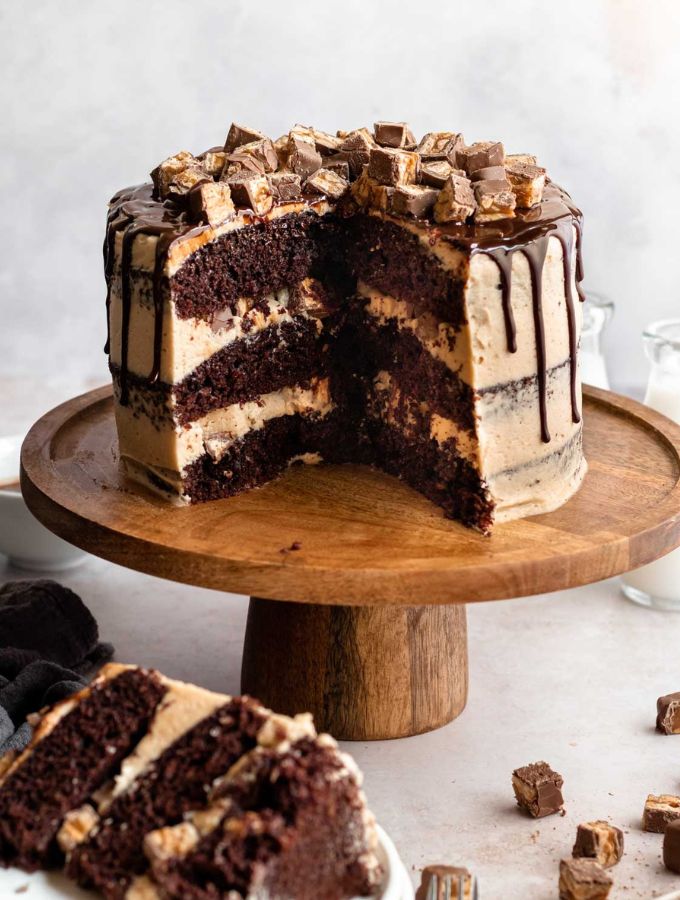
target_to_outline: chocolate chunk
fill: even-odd
[[[420,218],[425,217],[431,212],[438,197],[438,189],[416,184],[412,185],[405,185],[395,188],[390,200],[390,211],[397,215],[404,216],[411,216]]]
[[[649,794],[645,803],[642,826],[644,831],[662,834],[670,823],[680,820],[680,797],[672,795],[653,795]]]
[[[321,282],[311,277],[303,278],[293,292],[293,305],[296,310],[302,310],[313,318],[322,319],[327,317],[333,310],[328,293]]]
[[[273,194],[267,176],[248,172],[239,172],[229,177],[228,182],[231,189],[233,201],[240,207],[251,209],[256,215],[263,215],[269,211],[273,204]]]
[[[469,175],[481,168],[492,166],[503,166],[505,157],[503,145],[499,142],[477,142],[468,147],[458,147],[456,151],[455,165],[463,170]]]
[[[190,192],[197,185],[212,179],[205,170],[198,165],[194,165],[186,168],[177,173],[172,179],[168,186],[166,196],[175,199],[182,198]]]
[[[349,164],[346,153],[341,152],[324,158],[323,162],[326,169],[336,172],[348,181],[350,180],[350,171]]]
[[[583,823],[578,826],[576,840],[573,848],[572,855],[577,858],[592,858],[605,868],[609,868],[619,862],[623,855],[624,841],[623,831],[603,820],[597,820],[592,822]]]
[[[214,147],[202,154],[198,157],[202,166],[209,175],[214,178],[219,179],[224,168],[228,154],[220,147]]]
[[[344,138],[340,149],[347,154],[347,160],[349,165],[351,178],[356,178],[360,175],[363,168],[369,161],[370,150],[376,146],[374,139],[367,129],[363,128],[351,132]]]
[[[665,830],[663,842],[663,861],[666,868],[673,872],[680,874],[680,821],[676,821],[669,824]]]
[[[151,176],[154,186],[156,197],[163,200],[167,198],[170,184],[175,177],[187,168],[192,168],[201,167],[199,162],[189,151],[180,151],[180,152],[164,160],[151,172]]]
[[[245,144],[266,139],[266,135],[256,130],[247,127],[232,123],[225,141],[224,150],[229,154],[238,147]]]
[[[434,220],[439,223],[454,222],[463,222],[476,210],[476,202],[470,182],[466,177],[451,174],[439,194],[434,207]]]
[[[291,134],[295,134],[315,144],[315,149],[323,156],[329,155],[338,151],[342,143],[340,138],[312,127],[296,124],[291,130]]]
[[[352,195],[357,203],[361,206],[383,210],[387,210],[391,204],[391,198],[394,193],[395,188],[380,184],[368,175],[368,171],[365,168],[361,175],[353,184],[351,189]]]
[[[475,222],[481,222],[494,221],[498,219],[512,217],[515,213],[516,199],[507,180],[503,179],[500,180],[484,180],[474,183],[474,191],[477,207],[475,214]]]
[[[309,191],[327,196],[334,199],[338,199],[343,196],[349,187],[349,182],[336,172],[325,168],[320,168],[311,176],[305,181],[305,189]]]
[[[447,179],[452,174],[464,175],[465,173],[461,170],[454,170],[450,163],[446,160],[433,160],[429,161],[421,162],[420,171],[420,183],[437,188],[443,188]]]
[[[426,900],[429,896],[430,884],[434,879],[437,900],[471,900],[473,893],[473,877],[467,868],[439,864],[437,865],[429,865],[422,870],[421,881],[416,893],[416,900]],[[444,885],[449,880],[451,888],[447,896],[444,890]]]
[[[464,143],[462,133],[446,132],[432,132],[425,134],[418,145],[417,150],[421,157],[425,160],[445,160],[454,165],[456,164],[456,153],[458,149],[463,147]]]
[[[233,152],[228,155],[227,160],[228,165],[237,166],[241,169],[259,174],[275,172],[279,163],[277,153],[271,140],[265,139],[241,145]]]
[[[586,859],[562,859],[560,863],[559,886],[559,900],[604,900],[608,897],[613,883],[612,879],[599,863],[594,860]]]
[[[320,153],[316,150],[314,142],[291,131],[288,141],[288,166],[294,173],[299,175],[302,179],[306,179],[321,167],[322,163],[322,158]]]
[[[188,193],[190,215],[195,221],[204,222],[212,226],[218,225],[232,217],[235,213],[235,209],[231,194],[230,186],[224,182],[217,182],[210,180],[198,184]]]
[[[291,172],[276,172],[268,176],[268,180],[274,196],[277,200],[284,201],[290,201],[300,198],[302,193],[300,176]]]
[[[484,167],[473,172],[470,177],[471,181],[474,182],[485,180],[507,180],[505,166],[491,166],[489,167]]]
[[[512,774],[512,782],[517,804],[535,818],[542,817],[563,811],[563,801],[561,790],[563,783],[563,778],[544,761],[540,761],[517,769]]]
[[[516,205],[521,208],[529,208],[541,202],[545,181],[545,170],[537,166],[524,163],[513,163],[506,166],[506,176],[516,197]]]
[[[408,151],[377,147],[370,150],[369,156],[368,175],[383,185],[393,186],[411,184],[416,181],[419,161],[418,154]]]
[[[656,727],[659,732],[667,735],[680,733],[680,692],[676,692],[658,698],[657,703],[657,712]]]
[[[413,146],[415,142],[413,134],[408,126],[405,122],[399,122],[395,123],[387,122],[376,122],[374,125],[374,136],[376,143],[382,146],[391,148],[402,149]]]

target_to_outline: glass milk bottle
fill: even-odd
[[[643,335],[646,353],[652,364],[645,401],[647,405],[680,423],[680,318],[655,322],[646,329]],[[622,584],[624,594],[633,601],[650,607],[680,611],[680,548],[656,561],[626,574]]]
[[[586,301],[583,308],[583,321],[579,353],[579,361],[581,380],[584,384],[588,384],[600,388],[609,389],[609,383],[604,356],[602,351],[601,340],[604,329],[614,313],[614,303],[602,295],[588,291]]]

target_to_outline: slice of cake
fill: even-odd
[[[130,900],[159,897],[186,900],[213,897],[258,897],[337,900],[342,897],[373,895],[382,876],[375,853],[377,843],[372,817],[367,812],[361,786],[361,778],[351,758],[338,751],[337,744],[327,735],[258,748],[239,762],[213,788],[210,805],[179,825],[151,833],[144,842],[152,867],[152,880],[146,879],[130,895]]]
[[[375,831],[360,788],[360,777],[350,759],[340,754],[330,738],[317,739],[311,716],[305,713],[292,718],[272,713],[250,697],[230,697],[166,678],[158,673],[128,666],[109,665],[87,689],[46,711],[35,721],[35,739],[24,753],[0,760],[0,863],[32,870],[65,863],[66,873],[84,888],[93,888],[109,900],[167,896],[166,888],[155,883],[150,868],[158,859],[149,850],[159,834],[182,834],[185,818],[206,823],[219,807],[219,819],[227,808],[244,822],[244,831],[231,829],[232,845],[220,844],[220,854],[246,855],[240,884],[248,891],[265,873],[272,897],[296,897],[290,886],[302,853],[314,854],[306,869],[328,886],[328,897],[346,898],[376,886],[381,872],[375,853]],[[195,875],[195,882],[182,896],[201,896],[201,875]],[[249,856],[252,850],[267,872]]]
[[[36,722],[33,740],[21,754],[0,761],[0,852],[0,864],[17,866],[28,871],[55,865],[62,858],[55,838],[65,814],[85,802],[118,771],[121,762],[135,747],[143,736],[167,689],[156,674],[137,668],[108,664],[88,688],[52,707]]]
[[[494,522],[556,509],[577,490],[584,476],[578,350],[580,330],[581,214],[531,155],[507,155],[499,142],[466,143],[458,132],[430,132],[417,143],[406,124],[385,122],[335,136],[299,125],[274,143],[255,130],[232,124],[224,146],[195,156],[185,150],[163,161],[152,173],[153,183],[119,192],[110,203],[105,250],[110,358],[121,461],[130,476],[164,495],[190,502],[226,497],[266,482],[294,462],[363,462],[399,476],[443,508],[446,514],[488,534]]]

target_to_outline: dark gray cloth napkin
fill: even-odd
[[[29,714],[66,697],[83,687],[89,675],[114,655],[111,644],[100,643],[96,621],[81,599],[71,590],[52,580],[8,582],[0,588],[0,755],[12,750],[22,750],[30,740],[31,730],[26,718]]]

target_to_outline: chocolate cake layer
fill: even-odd
[[[261,428],[248,434],[236,442],[217,463],[206,453],[184,470],[184,489],[192,502],[228,497],[247,489],[262,485],[284,471],[295,458],[309,454],[332,461],[349,461],[356,441],[351,429],[341,428],[336,414],[324,417],[293,415],[270,420]]]
[[[127,793],[120,794],[106,810],[104,821],[86,843],[77,847],[68,861],[66,873],[82,887],[98,889],[108,900],[122,900],[134,876],[146,871],[148,864],[143,848],[143,838],[149,831],[179,822],[187,811],[200,808],[206,800],[206,787],[226,771],[244,754],[256,746],[258,733],[267,718],[265,711],[255,702],[244,697],[236,698],[202,721],[169,747],[149,768]]]
[[[366,427],[373,450],[374,462],[379,468],[399,478],[441,507],[446,515],[485,533],[490,532],[495,505],[477,468],[459,454],[455,439],[440,443],[430,437],[429,430],[424,427],[405,430],[378,418],[370,419]]]
[[[154,879],[164,897],[188,900],[227,896],[231,890],[248,897],[254,889],[263,896],[294,897],[298,900],[334,900],[356,895],[367,896],[375,892],[380,873],[372,848],[367,839],[367,818],[358,775],[348,758],[340,754],[332,738],[324,737],[299,741],[286,750],[257,750],[239,765],[212,794],[213,821],[206,829],[199,814],[186,830],[188,836],[193,828],[194,847],[188,840],[185,853],[167,858],[163,845],[173,831],[151,835],[146,849],[151,855]]]
[[[245,228],[228,232],[192,254],[170,280],[171,291],[177,313],[181,317],[207,318],[242,297],[258,298],[291,284],[295,284],[311,273],[319,257],[320,249],[315,233],[319,216],[310,212],[281,217],[269,222],[255,223]]]
[[[298,315],[293,321],[270,327],[228,345],[213,355],[178,384],[173,386],[158,382],[150,385],[147,379],[128,374],[131,403],[135,395],[135,389],[143,392],[143,401],[147,409],[153,405],[159,418],[171,415],[183,426],[215,409],[252,400],[263,394],[294,384],[307,385],[313,376],[325,374],[327,367],[325,359],[325,344],[319,320]],[[119,368],[112,364],[111,369],[115,384],[119,385]],[[172,414],[169,406],[172,397]]]
[[[367,316],[360,325],[356,351],[357,355],[361,354],[375,373],[383,369],[394,373],[404,397],[426,400],[430,410],[455,421],[463,429],[473,434],[475,430],[473,389],[440,360],[432,356],[415,335],[409,331],[401,331],[393,319],[384,325],[378,325]]]
[[[62,857],[54,840],[63,816],[70,810],[84,803],[96,790],[116,773],[120,763],[142,737],[166,690],[155,674],[139,669],[130,669],[93,687],[73,709],[59,721],[49,734],[29,749],[27,756],[0,786],[0,861],[4,866],[13,865],[31,871],[56,865]]]
[[[439,319],[458,329],[465,321],[464,290],[466,272],[454,273],[444,268],[438,258],[427,250],[415,235],[393,223],[374,216],[360,214],[348,221],[345,237],[349,267],[356,277],[382,292],[413,304],[417,314],[431,312]]]

